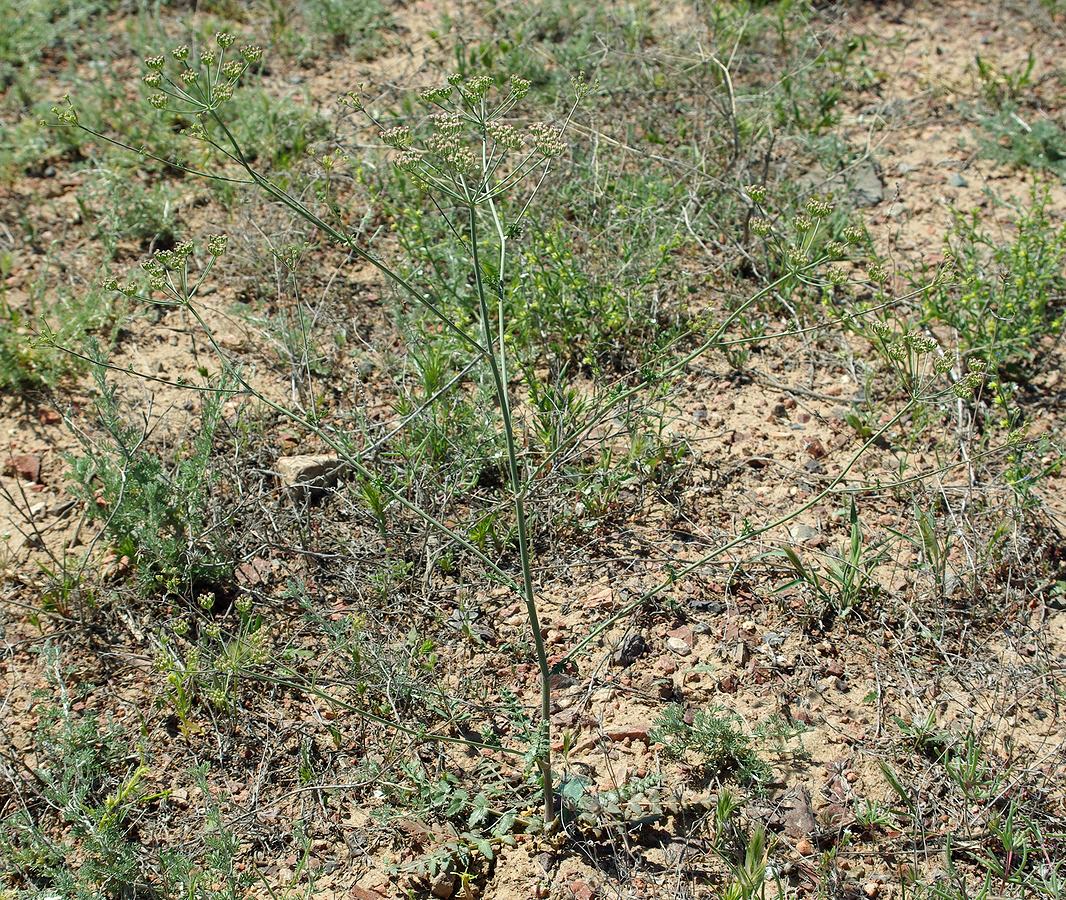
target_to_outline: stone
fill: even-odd
[[[801,523],[794,523],[788,527],[788,533],[790,537],[794,542],[802,544],[819,538],[821,534],[817,528]]]
[[[451,873],[441,873],[433,882],[431,888],[431,893],[432,897],[447,900],[453,896],[455,891],[456,876]]]
[[[40,455],[35,454],[21,454],[10,457],[4,461],[4,473],[8,475],[15,475],[27,482],[39,482],[42,462]]]
[[[636,660],[647,653],[648,647],[645,637],[638,631],[630,631],[625,635],[613,654],[612,660],[616,666],[625,667],[633,664]]]
[[[847,195],[852,205],[859,207],[873,207],[884,200],[884,185],[879,164],[871,157],[867,157],[844,170],[828,176],[822,171],[812,172],[798,180],[798,186],[804,191],[841,196]]]
[[[592,900],[593,894],[593,890],[584,880],[575,880],[569,886],[569,888],[574,900]]]
[[[649,726],[646,724],[629,724],[625,725],[613,726],[606,730],[606,734],[609,739],[617,743],[636,740],[649,743]]]
[[[811,803],[811,796],[808,790],[802,786],[797,786],[784,801],[787,806],[783,815],[784,831],[789,837],[810,839],[817,831],[817,823]]]
[[[687,642],[680,638],[676,637],[671,637],[667,639],[666,646],[672,652],[680,656],[686,656],[691,652],[691,648]]]
[[[884,199],[884,186],[880,172],[880,168],[873,159],[867,159],[857,164],[845,177],[851,200],[856,206],[863,207],[875,206]]]
[[[345,464],[334,455],[296,455],[277,459],[276,472],[283,487],[292,490],[301,490],[320,491],[335,484]]]
[[[805,442],[806,452],[814,459],[821,459],[827,457],[827,452],[824,446],[820,440],[816,438],[812,438]]]
[[[694,644],[694,632],[691,626],[685,625],[666,631],[667,638],[676,638],[686,643],[690,649]]]

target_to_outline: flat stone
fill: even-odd
[[[801,544],[818,538],[822,535],[818,529],[808,525],[800,523],[796,523],[788,526],[788,532],[790,537],[793,541]]]
[[[797,786],[785,800],[786,807],[783,818],[784,830],[789,837],[796,838],[811,838],[818,830],[817,821],[813,811],[810,792],[804,786]]]
[[[290,489],[322,490],[335,484],[345,464],[334,455],[296,455],[277,459],[276,470],[281,485]]]
[[[21,454],[9,457],[4,461],[3,470],[5,474],[15,475],[24,480],[31,482],[39,482],[42,462],[40,455],[34,454]]]
[[[884,198],[884,186],[880,172],[880,167],[871,159],[867,159],[858,165],[845,176],[849,194],[856,206],[867,207],[878,205]]]
[[[687,656],[691,651],[690,645],[682,639],[677,637],[671,637],[667,639],[666,646],[672,652],[680,656]]]

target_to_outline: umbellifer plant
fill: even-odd
[[[513,414],[512,381],[506,344],[510,245],[521,234],[522,221],[554,162],[564,154],[568,117],[558,125],[536,122],[521,128],[513,116],[530,89],[530,82],[514,74],[501,86],[490,76],[456,77],[419,95],[428,109],[428,133],[419,138],[409,125],[380,126],[356,93],[346,95],[345,104],[371,119],[398,167],[425,190],[468,264],[476,328],[451,316],[442,300],[410,279],[325,214],[321,214],[261,172],[235,136],[228,117],[240,113],[237,91],[240,81],[263,58],[260,47],[238,47],[234,35],[218,33],[214,45],[197,50],[184,46],[145,60],[149,105],[183,123],[189,139],[200,143],[219,166],[214,172],[193,168],[131,146],[82,122],[73,104],[53,108],[59,125],[76,128],[192,174],[254,188],[292,211],[354,257],[378,270],[410,303],[418,305],[451,331],[489,373],[506,455],[506,474],[515,522],[520,572],[513,574],[458,531],[387,484],[375,480],[363,454],[311,415],[273,400],[250,383],[217,342],[199,307],[198,295],[214,260],[226,251],[226,237],[217,234],[206,241],[208,264],[198,266],[192,243],[158,253],[144,263],[142,275],[110,286],[129,297],[186,309],[206,335],[222,365],[222,382],[180,385],[196,391],[245,393],[318,436],[359,476],[377,483],[386,496],[484,564],[490,576],[513,589],[523,601],[540,675],[540,706],[537,744],[530,753],[539,771],[544,827],[551,827],[557,816],[551,753],[552,673],[580,653],[613,624],[712,559],[792,519],[836,490],[862,453],[918,403],[932,382],[926,377],[913,381],[909,402],[871,436],[823,491],[783,517],[744,532],[700,558],[588,631],[555,667],[550,664],[541,631],[533,569],[531,523],[526,507],[531,485],[556,455],[584,441],[624,403],[648,385],[648,379],[614,393],[535,467],[528,466],[520,453],[522,427]],[[730,325],[757,301],[805,285],[844,286],[854,277],[829,263],[847,257],[861,238],[856,232],[843,244],[815,240],[832,207],[815,197],[787,228],[762,216],[762,190],[751,186],[745,195],[758,214],[750,228],[782,260],[781,276],[745,300],[712,328],[699,324],[699,338],[682,358],[665,362],[651,377],[659,381],[679,372],[702,353],[730,342],[723,339]],[[425,738],[477,745],[475,741],[419,731],[369,714],[373,720]],[[570,114],[591,88],[583,77],[577,77]],[[873,268],[866,283],[883,280]]]

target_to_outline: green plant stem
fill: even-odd
[[[477,208],[472,201],[468,208],[470,247],[482,322],[484,344],[490,349],[489,362],[501,411],[516,521],[522,572],[522,591],[541,676],[541,719],[539,727],[541,745],[539,749],[537,762],[542,781],[545,829],[550,828],[554,819],[554,796],[551,766],[550,720],[551,716],[551,671],[541,631],[532,578],[528,528],[524,500],[524,483],[520,472],[510,408],[508,387],[503,375],[504,341],[500,333],[499,360],[494,350],[495,344],[491,332],[491,317],[485,292],[478,249]]]

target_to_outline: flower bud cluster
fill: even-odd
[[[443,86],[425,90],[420,93],[420,99],[429,104],[441,104],[445,102],[451,94],[452,90],[451,86]]]
[[[888,345],[888,352],[891,357],[898,360],[907,359],[911,353],[917,356],[922,356],[936,351],[939,345],[934,338],[912,332],[908,332],[901,335]]]
[[[524,130],[507,120],[511,110],[530,90],[530,81],[516,74],[509,77],[509,89],[491,97],[496,83],[489,75],[462,76],[455,73],[447,78],[447,84],[421,91],[421,100],[439,109],[429,118],[433,129],[424,141],[416,141],[409,126],[399,125],[379,130],[379,137],[385,145],[399,152],[393,161],[397,168],[414,176],[425,188],[439,191],[457,200],[480,202],[497,190],[502,193],[545,162],[563,154],[566,148],[560,128],[542,122],[534,123]],[[364,109],[357,97],[350,95],[343,102],[355,109]],[[522,154],[520,159],[508,158],[508,154]]]
[[[519,100],[523,99],[528,94],[531,84],[529,80],[521,77],[513,73],[510,77],[510,86],[512,95]]]
[[[887,282],[890,276],[884,267],[875,264],[867,269],[867,276],[870,281],[877,284],[883,284]]]
[[[188,45],[181,45],[171,48],[170,55],[180,68],[171,75],[167,75],[165,55],[148,56],[144,61],[147,70],[142,79],[144,84],[155,91],[147,96],[148,104],[159,110],[170,109],[180,113],[200,114],[217,107],[231,99],[238,82],[252,64],[261,61],[263,54],[262,47],[251,45],[243,47],[236,58],[226,59],[226,53],[237,41],[237,37],[228,32],[218,32],[215,36],[215,48],[202,50],[194,60]]]
[[[488,94],[493,85],[493,81],[489,76],[483,75],[479,75],[468,78],[463,87],[464,91],[471,102],[475,103],[484,99]]]
[[[969,371],[960,378],[952,387],[953,393],[960,398],[966,398],[972,396],[983,384],[985,380],[985,373],[980,371]]]
[[[488,134],[496,144],[510,151],[517,151],[523,146],[523,139],[520,133],[512,125],[496,121],[490,121],[486,129]]]
[[[428,139],[427,148],[447,167],[459,175],[468,175],[475,171],[477,164],[472,151],[461,143],[459,133],[461,129],[461,122],[457,116],[439,116],[438,130]]]
[[[549,159],[561,155],[565,150],[560,129],[541,122],[535,122],[528,127],[534,147],[542,156]]]
[[[834,207],[826,198],[812,196],[807,199],[804,207],[808,215],[816,219],[824,219],[830,215]]]
[[[195,251],[195,245],[190,241],[182,241],[170,249],[157,252],[150,258],[143,261],[140,266],[147,277],[150,288],[154,291],[160,291],[170,296],[173,300],[181,302],[187,299],[178,289],[169,274],[187,269],[188,263]],[[104,288],[132,298],[138,295],[138,285],[132,281],[122,283],[113,278],[104,282]],[[207,249],[213,260],[225,254],[228,241],[227,236],[219,234],[207,238]]]
[[[388,146],[397,149],[404,149],[410,145],[412,137],[410,129],[406,126],[397,126],[380,131],[379,138]]]
[[[790,246],[786,252],[786,260],[790,268],[795,271],[803,269],[810,264],[811,260],[809,254],[794,246]]]

